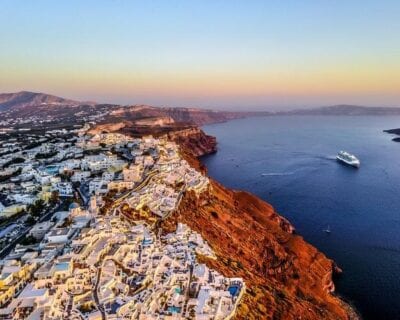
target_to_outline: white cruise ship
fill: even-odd
[[[346,164],[354,167],[359,168],[360,164],[360,162],[358,158],[351,154],[345,151],[340,151],[336,157],[337,160]]]

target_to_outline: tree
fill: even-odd
[[[53,205],[57,204],[59,201],[59,195],[58,191],[52,191],[49,201],[50,204]]]
[[[46,159],[51,158],[58,154],[57,150],[52,152],[44,153],[38,153],[35,155],[35,159]]]
[[[29,235],[30,236],[26,236],[21,242],[22,245],[31,245],[37,243],[37,241],[34,237]]]
[[[32,215],[34,217],[39,217],[44,209],[45,208],[45,204],[43,200],[41,198],[34,203],[29,205],[27,209],[28,213]]]
[[[69,181],[73,174],[73,171],[66,171],[60,174],[61,181],[62,180],[63,181]]]
[[[36,222],[36,221],[30,214],[25,222],[27,225],[31,226],[35,224]]]
[[[12,164],[16,164],[25,162],[25,159],[20,157],[15,157],[17,158],[14,158],[10,160],[3,165],[3,168],[5,168],[11,165]]]

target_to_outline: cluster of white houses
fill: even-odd
[[[186,225],[180,224],[175,232],[160,238],[144,223],[131,223],[118,216],[98,216],[96,206],[92,206],[89,210],[84,210],[74,204],[61,220],[53,226],[45,226],[38,236],[43,237],[39,244],[31,248],[21,247],[16,249],[14,253],[1,262],[0,285],[0,319],[102,319],[103,315],[107,319],[226,319],[233,314],[243,289],[244,284],[241,278],[227,278],[203,264],[197,262],[196,253],[214,259],[215,257],[212,250],[199,234],[189,229]],[[73,223],[67,229],[59,224],[66,218]]]
[[[190,166],[180,157],[177,145],[165,139],[155,139],[151,137],[135,139],[119,134],[102,134],[90,136],[81,131],[73,137],[30,150],[24,162],[17,161],[9,166],[15,172],[10,179],[0,185],[7,192],[10,203],[23,206],[33,202],[39,198],[46,200],[52,191],[57,191],[62,198],[77,197],[83,198],[82,205],[72,201],[68,211],[56,212],[51,220],[38,223],[29,229],[30,244],[18,245],[0,262],[0,319],[86,319],[193,319],[210,320],[229,319],[234,313],[244,289],[244,284],[241,278],[228,278],[198,262],[196,256],[201,255],[212,259],[216,258],[212,250],[199,234],[182,224],[178,224],[176,232],[161,236],[154,224],[149,224],[149,220],[127,219],[120,208],[126,204],[133,210],[147,210],[157,219],[164,219],[176,209],[184,192],[192,191],[199,195],[210,187],[208,179]],[[112,208],[100,214],[106,194],[114,199]],[[0,211],[4,213],[5,207],[0,204]]]

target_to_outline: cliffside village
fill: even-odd
[[[233,316],[245,287],[242,278],[227,278],[198,261],[198,257],[217,258],[202,236],[183,224],[178,224],[175,233],[163,234],[159,228],[159,223],[173,214],[185,192],[194,192],[197,196],[211,188],[208,179],[189,165],[180,155],[178,145],[163,138],[156,139],[151,136],[136,138],[114,133],[88,134],[89,125],[80,128],[47,131],[42,134],[27,133],[18,138],[0,136],[0,267],[0,319],[202,319],[228,319]]]

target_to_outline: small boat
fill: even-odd
[[[350,166],[357,168],[359,168],[360,164],[360,163],[359,159],[355,156],[345,151],[340,151],[336,157],[336,159],[340,162],[344,163]]]
[[[331,232],[329,224],[327,228],[322,231],[324,232],[330,234]]]

